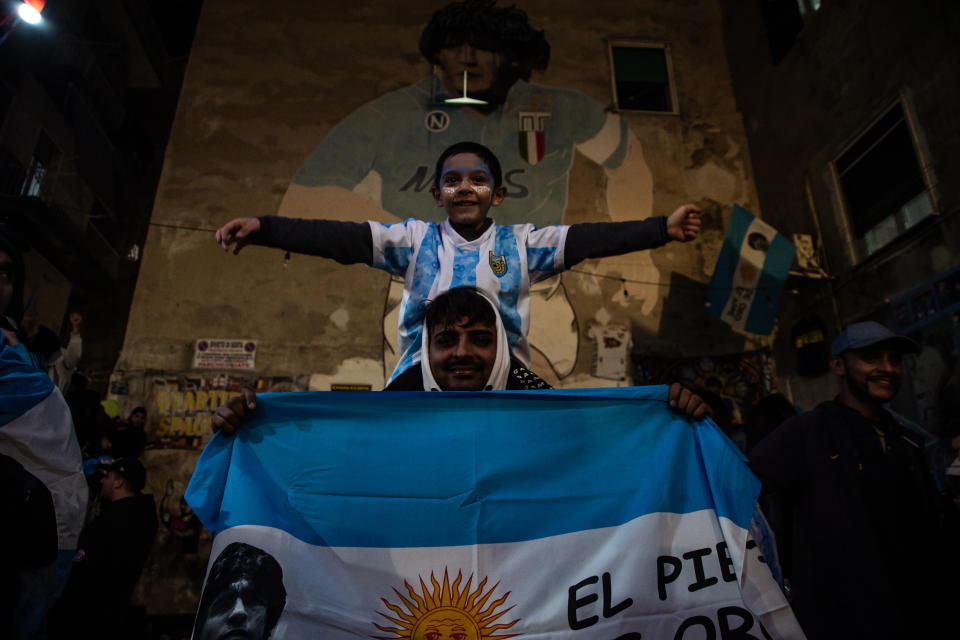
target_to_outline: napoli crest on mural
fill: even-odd
[[[551,116],[550,112],[518,112],[518,134],[520,155],[531,165],[535,165],[543,159],[545,147],[545,130]]]

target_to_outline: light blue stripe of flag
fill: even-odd
[[[691,422],[666,408],[666,386],[610,389],[519,392],[429,393],[338,392],[260,395],[254,416],[235,437],[214,436],[200,458],[185,497],[206,526],[215,534],[234,526],[250,524],[279,528],[310,544],[355,547],[430,547],[523,541],[589,529],[616,526],[653,512],[687,513],[709,509],[747,529],[760,487],[735,446],[710,421]]]
[[[785,282],[796,251],[795,245],[778,232],[770,244],[747,316],[744,330],[765,336],[771,333],[781,300]],[[712,276],[707,295],[709,312],[716,317],[721,317],[733,292],[734,277],[740,264],[741,250],[748,230],[755,217],[738,204],[733,207],[727,233]]]
[[[52,393],[54,386],[48,375],[28,362],[29,357],[23,345],[11,346],[4,341],[0,345],[0,427],[9,423],[26,413],[45,399]]]

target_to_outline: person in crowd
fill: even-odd
[[[233,542],[224,548],[212,565],[204,587],[194,625],[193,638],[200,640],[226,640],[230,638],[246,638],[250,640],[265,640],[270,637],[286,604],[286,592],[283,582],[283,570],[274,557],[257,547],[241,542]]]
[[[86,512],[88,493],[82,469],[81,455],[69,409],[61,393],[27,350],[21,328],[24,286],[26,275],[19,235],[5,225],[0,225],[0,453],[14,459],[48,488],[52,498],[57,528],[58,551],[56,560],[48,565],[22,572],[20,593],[15,612],[15,637],[31,638],[41,626],[45,614],[59,596],[69,571]]]
[[[139,406],[132,410],[127,419],[116,419],[104,435],[109,443],[109,454],[115,457],[139,457],[143,451],[146,441],[146,435],[144,429],[146,422],[146,408]]]
[[[790,548],[780,550],[793,558],[786,563],[794,611],[808,638],[868,637],[873,638],[923,638],[948,637],[941,615],[948,610],[939,599],[937,578],[956,570],[956,558],[945,546],[932,476],[925,470],[923,452],[914,432],[899,425],[883,406],[894,398],[902,385],[902,355],[917,352],[917,344],[875,322],[850,324],[832,343],[830,369],[840,383],[839,396],[803,414],[789,419],[762,440],[749,452],[750,466],[763,483],[766,498],[783,506],[768,513],[786,516],[771,524],[780,541],[790,540]]]
[[[8,550],[8,557],[0,566],[0,638],[15,638],[24,637],[16,621],[18,605],[21,597],[21,583],[25,572],[31,573],[52,565],[56,562],[58,547],[56,518],[52,497],[45,485],[13,458],[0,453],[0,510],[7,525],[0,527],[0,549]]]
[[[752,407],[744,424],[744,429],[746,440],[746,451],[750,451],[758,442],[784,422],[797,414],[797,410],[789,400],[781,393],[773,393],[762,398]]]
[[[51,617],[51,627],[55,636],[107,637],[121,633],[131,596],[156,538],[158,527],[156,507],[152,494],[141,493],[146,484],[146,471],[137,458],[119,458],[98,464],[101,507],[101,512],[82,532],[72,571],[61,601]]]
[[[399,343],[402,354],[391,380],[419,363],[422,350],[422,318],[427,301],[448,288],[472,284],[497,299],[512,354],[529,367],[529,296],[531,284],[546,279],[586,259],[617,255],[661,246],[672,240],[684,242],[697,238],[701,224],[700,210],[692,205],[681,206],[668,217],[655,217],[640,221],[547,226],[540,229],[531,224],[499,226],[488,215],[491,208],[502,204],[507,193],[499,160],[488,148],[473,142],[460,142],[449,147],[438,157],[432,193],[436,206],[444,209],[448,218],[441,224],[412,219],[397,224],[339,222],[267,216],[231,219],[216,232],[216,240],[223,249],[238,252],[249,242],[329,258],[345,264],[364,263],[405,279],[400,312]]]
[[[88,388],[88,379],[82,373],[74,373],[65,397],[73,418],[77,438],[85,458],[100,455],[101,435],[112,427],[112,422],[102,406],[99,394],[95,390]]]
[[[483,292],[471,287],[457,287],[441,294],[428,304],[423,322],[423,335],[428,337],[422,346],[423,352],[419,365],[398,377],[385,391],[465,391],[550,389],[548,385],[510,353],[505,330],[496,304]],[[214,412],[213,429],[233,434],[251,410],[256,408],[255,391],[244,387],[241,394],[232,398]],[[670,386],[668,402],[673,409],[694,418],[712,414],[710,407],[697,395],[677,382]]]
[[[47,363],[48,373],[60,389],[62,393],[66,394],[71,383],[73,374],[77,371],[82,355],[82,336],[81,332],[83,321],[83,315],[77,311],[71,311],[68,316],[69,326],[69,334],[66,340],[66,345],[62,347],[52,354]]]

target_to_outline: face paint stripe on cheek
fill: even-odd
[[[441,183],[443,183],[447,175],[453,172],[457,173],[461,180],[464,175],[468,176],[473,173],[478,172],[483,173],[486,177],[489,183],[493,183],[492,173],[485,163],[480,165],[469,167],[450,167],[444,170],[441,175]]]

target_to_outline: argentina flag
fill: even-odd
[[[59,550],[75,550],[86,514],[88,488],[82,469],[81,453],[76,437],[70,410],[59,390],[44,371],[39,370],[31,363],[22,344],[10,345],[3,339],[0,343],[0,453],[16,460],[48,488],[53,501],[57,527]]]
[[[308,638],[342,639],[491,640],[508,638],[630,640],[665,638],[800,638],[804,637],[750,530],[760,486],[736,448],[710,420],[694,422],[667,409],[667,387],[519,392],[372,393],[346,392],[259,395],[256,410],[236,436],[216,435],[200,457],[185,498],[215,537],[194,631],[195,639],[221,638],[236,632],[274,640]]]
[[[795,245],[769,225],[754,216],[738,205],[734,205],[725,239],[709,286],[707,307],[710,313],[738,329],[757,334],[769,335],[773,328],[785,281],[796,251]]]

